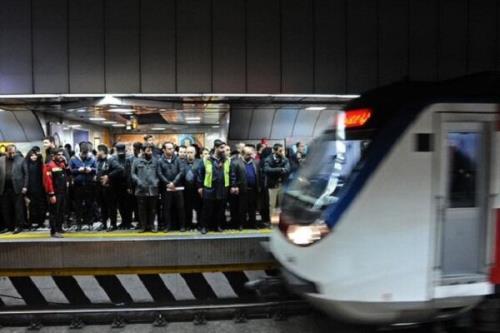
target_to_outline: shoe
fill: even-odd
[[[56,238],[63,238],[65,237],[61,234],[57,232],[53,234],[51,234],[51,237]]]
[[[164,233],[168,233],[170,230],[171,229],[167,227],[162,230]]]
[[[16,228],[13,232],[13,234],[17,234],[23,231],[22,230],[22,229],[18,227],[19,228]]]
[[[219,232],[223,232],[225,230],[221,227],[217,227],[217,231]]]
[[[185,232],[186,230],[186,228],[185,227],[181,227],[180,230],[180,232]]]
[[[239,231],[243,231],[243,227],[241,224],[238,228]]]
[[[201,234],[206,234],[207,233],[207,229],[203,227],[202,229],[201,227]]]
[[[75,231],[77,231],[77,232],[82,230],[82,228],[79,224],[78,227],[77,225]]]
[[[258,227],[258,229],[266,229],[271,228],[271,224],[268,222],[262,222]]]
[[[117,227],[112,225],[112,226],[109,227],[106,231],[108,232],[113,231],[117,229]]]

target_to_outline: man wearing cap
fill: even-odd
[[[111,226],[110,228],[112,231],[117,224],[117,213],[119,210],[122,222],[119,229],[128,229],[132,228],[132,201],[131,196],[127,189],[129,183],[128,174],[126,173],[128,161],[125,144],[121,143],[116,143],[115,148],[116,154],[108,159],[117,167],[114,171],[110,173],[109,178],[111,191],[113,194],[110,206],[110,216]]]
[[[225,224],[225,208],[228,196],[230,181],[230,161],[226,154],[226,144],[222,141],[218,139],[214,141],[214,153],[200,165],[198,176],[198,189],[199,193],[202,197],[203,203],[201,225],[201,231],[204,235],[208,228],[222,232]]]

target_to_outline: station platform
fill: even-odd
[[[264,246],[271,232],[270,229],[214,232],[203,235],[198,232],[140,233],[135,231],[95,232],[66,232],[63,238],[51,238],[47,231],[34,231],[0,235],[0,308],[19,307],[73,306],[82,307],[101,305],[131,306],[139,304],[171,304],[182,301],[218,301],[230,299],[248,299],[257,296],[245,287],[246,282],[275,274],[277,265]]]
[[[210,232],[204,235],[194,231],[190,232],[177,232],[139,233],[135,231],[101,232],[68,232],[64,234],[64,238],[51,238],[47,232],[37,231],[0,235],[0,273],[14,273],[18,271],[32,270],[36,269],[38,274],[47,269],[52,272],[56,270],[81,269],[120,268],[125,270],[152,267],[162,267],[166,269],[199,266],[213,266],[243,264],[250,264],[271,262],[271,258],[262,245],[268,239],[271,229],[256,230]]]

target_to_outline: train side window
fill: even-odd
[[[449,132],[448,135],[449,173],[449,203],[451,208],[466,207],[476,207],[477,177],[478,167],[477,162],[478,158],[480,139],[480,134],[476,132]]]

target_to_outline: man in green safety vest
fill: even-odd
[[[226,144],[222,141],[218,139],[214,141],[214,153],[201,164],[198,174],[198,190],[202,198],[201,234],[205,234],[207,229],[216,230],[222,233],[225,222],[225,210],[230,184],[230,161],[225,152]],[[237,191],[237,187],[230,190],[235,194]]]

